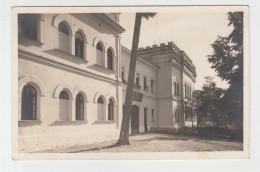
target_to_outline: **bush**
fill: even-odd
[[[240,133],[244,133],[240,131],[242,130],[235,129],[237,128],[227,127],[218,127],[220,128],[215,127],[211,127],[207,126],[208,127],[197,127],[196,129],[199,136],[216,137],[224,137],[237,138],[239,139],[243,137],[243,134]]]

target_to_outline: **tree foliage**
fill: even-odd
[[[212,64],[211,68],[215,69],[215,70],[220,78],[227,81],[231,84],[234,82],[240,82],[243,78],[243,12],[235,12],[233,13],[229,12],[228,15],[229,22],[229,26],[233,25],[234,29],[228,37],[226,37],[218,36],[217,40],[211,45],[214,50],[213,54],[208,56],[208,61]]]
[[[226,91],[222,89],[217,87],[216,88],[216,83],[212,80],[215,78],[206,75],[205,80],[206,82],[203,87],[203,90],[200,90],[194,93],[194,96],[196,101],[196,105],[195,109],[197,116],[198,121],[198,125],[204,126],[205,125],[214,124],[212,125],[218,127],[226,125],[228,121],[227,118],[227,114],[222,112],[222,103],[221,99]]]
[[[215,70],[218,76],[224,80],[228,81],[230,85],[222,99],[222,104],[225,112],[230,115],[231,120],[236,121],[243,121],[243,12],[228,12],[228,18],[229,22],[228,26],[233,26],[233,30],[230,35],[226,37],[218,36],[217,40],[211,45],[214,51],[213,54],[208,56],[208,61],[212,64],[211,68]]]

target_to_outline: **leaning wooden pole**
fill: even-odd
[[[126,94],[125,103],[125,107],[123,111],[123,116],[121,126],[120,135],[117,145],[128,145],[129,143],[129,127],[130,119],[132,111],[132,98],[133,92],[134,82],[136,67],[137,55],[139,40],[141,24],[141,18],[142,18],[141,14],[137,13],[136,16],[135,20],[135,24],[133,38],[132,46],[130,63],[129,68],[128,80]]]

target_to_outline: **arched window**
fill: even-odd
[[[22,115],[21,119],[24,120],[36,120],[37,118],[37,94],[36,90],[33,86],[29,85],[25,85],[22,92]]]
[[[106,107],[105,109],[104,99],[101,97],[99,97],[97,103],[97,118],[100,122],[101,121],[105,120],[106,114],[105,116],[106,110],[105,112]]]
[[[58,28],[59,31],[67,35],[69,35],[69,31],[65,23],[64,22],[60,22],[62,23],[59,23]]]
[[[103,48],[101,44],[102,43],[98,43],[96,47],[97,57],[97,64],[103,66]]]
[[[76,120],[84,120],[84,99],[82,95],[80,94],[79,93],[76,97]]]
[[[112,50],[110,49],[108,49],[107,54],[107,68],[113,70],[113,57]]]
[[[104,101],[102,97],[99,97],[98,100],[99,105],[100,104],[104,104]]]
[[[78,31],[77,33],[76,31],[75,38],[75,56],[80,58],[83,59],[84,57],[84,39],[81,33]]]
[[[59,94],[59,99],[69,100],[69,96],[67,92],[65,91],[61,91],[60,96]]]
[[[98,43],[96,48],[98,49],[96,50],[103,51],[102,45],[99,43]]]
[[[69,114],[70,106],[69,96],[68,93],[65,91],[61,91],[59,97],[59,120],[63,121],[67,121],[69,120],[69,116],[70,112]]]
[[[59,49],[65,52],[70,53],[70,43],[69,30],[67,26],[64,22],[60,22],[62,23],[59,23],[58,28],[59,33],[58,36],[59,36],[58,41],[58,45]]]
[[[113,100],[111,99],[109,99],[108,110],[108,120],[114,120],[114,109]]]
[[[21,35],[33,40],[37,40],[37,14],[20,14],[18,15],[19,25],[19,31]]]

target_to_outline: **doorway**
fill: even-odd
[[[138,134],[139,132],[139,107],[135,105],[132,106],[131,122],[131,134]]]
[[[144,108],[144,129],[146,133],[148,131],[147,120],[147,108]]]

